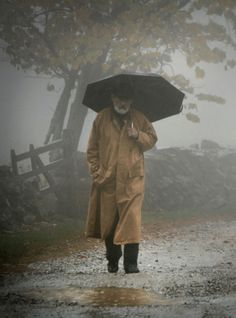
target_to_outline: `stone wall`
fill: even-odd
[[[145,154],[146,185],[145,190],[145,197],[143,209],[147,211],[169,211],[194,210],[210,212],[219,211],[231,212],[235,211],[236,205],[236,152],[232,149],[225,149],[221,147],[206,147],[206,143],[204,143],[204,149],[197,147],[187,149],[173,148],[154,150]],[[9,166],[0,166],[0,230],[12,230],[17,229],[23,225],[28,225],[43,221],[53,222],[58,216],[58,207],[54,194],[41,195],[34,180],[23,181],[22,178],[14,176]],[[84,218],[86,214],[88,203],[91,181],[88,172],[86,161],[86,157],[84,153],[78,153],[79,178],[78,182],[79,186],[78,192],[79,208],[77,218]],[[66,217],[67,211],[62,216]]]

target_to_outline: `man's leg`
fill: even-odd
[[[124,247],[124,269],[126,273],[138,273],[139,271],[137,264],[139,248],[139,244],[137,243],[133,243],[131,244],[126,244]]]
[[[112,273],[114,273],[118,271],[118,264],[119,260],[122,255],[121,245],[115,245],[113,242],[114,235],[117,223],[118,223],[119,217],[117,212],[117,214],[112,229],[109,235],[105,240],[106,252],[106,257],[108,261],[108,271]]]

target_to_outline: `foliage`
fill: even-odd
[[[0,2],[0,37],[4,42],[4,49],[13,65],[24,70],[32,70],[37,73],[42,73],[61,78],[67,78],[75,74],[79,75],[88,71],[88,65],[92,71],[91,76],[102,76],[107,75],[125,70],[129,71],[158,72],[169,78],[180,88],[189,94],[193,94],[194,90],[190,81],[180,74],[173,73],[175,63],[174,55],[177,51],[185,56],[187,65],[195,71],[196,78],[201,79],[205,76],[205,71],[199,65],[202,61],[209,63],[224,63],[225,69],[236,67],[236,61],[227,55],[227,48],[236,49],[236,44],[234,36],[236,29],[236,5],[234,0],[212,0],[208,1],[200,0],[105,0],[53,0],[49,1],[43,0],[5,0]],[[98,74],[92,68],[96,66],[100,66]],[[214,101],[219,101],[217,96]],[[191,116],[186,117],[191,120]]]
[[[207,94],[198,94],[196,95],[199,101],[200,100],[204,100],[217,103],[220,104],[225,104],[225,100],[223,98]]]
[[[199,116],[190,112],[187,112],[186,114],[186,118],[194,123],[199,123],[200,121],[200,120]]]

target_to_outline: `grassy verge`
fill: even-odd
[[[70,242],[75,242],[79,240],[83,234],[83,223],[78,221],[71,220],[54,225],[52,224],[40,224],[31,229],[10,233],[0,233],[0,268],[5,267],[8,265],[15,265],[21,263],[27,263],[31,258],[31,260],[43,254],[52,253],[56,250],[60,253],[60,250],[66,251]]]

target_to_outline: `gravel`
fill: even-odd
[[[104,246],[100,241],[94,240],[93,248],[75,253],[63,258],[54,259],[30,264],[27,271],[23,273],[13,273],[1,276],[0,295],[0,305],[1,317],[136,317],[186,317],[217,318],[236,317],[236,224],[236,220],[219,220],[198,223],[182,226],[173,227],[165,231],[160,231],[158,226],[146,226],[143,230],[143,240],[140,245],[139,264],[140,274],[125,274],[120,260],[120,268],[118,273],[114,274],[107,273]],[[129,302],[133,296],[137,303]],[[99,306],[95,303],[99,299]]]

